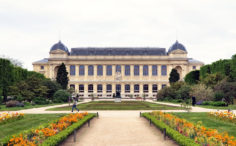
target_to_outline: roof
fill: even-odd
[[[191,58],[189,58],[188,61],[190,64],[204,64],[204,63],[198,60]]]
[[[177,41],[169,48],[168,53],[169,53],[175,50],[179,49],[184,51],[187,52],[187,51],[184,45],[180,43]]]
[[[50,52],[54,50],[55,50],[59,49],[68,53],[69,54],[68,48],[60,41],[59,42],[55,44],[51,47]]]
[[[38,63],[47,63],[48,61],[47,57],[46,59],[45,57],[44,59],[33,62],[33,64]]]
[[[149,55],[155,56],[156,55],[161,56],[166,55],[166,51],[165,48],[149,47],[112,47],[87,47],[83,48],[72,48],[71,51],[70,55],[75,56],[112,56],[124,56],[122,55],[131,56],[138,55],[142,56]]]

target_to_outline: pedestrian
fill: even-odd
[[[79,113],[79,109],[75,106],[77,105],[77,101],[75,97],[72,98],[73,102],[72,111],[72,113],[75,108]]]

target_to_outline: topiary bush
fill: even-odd
[[[71,96],[70,93],[69,93],[65,90],[58,90],[58,92],[57,90],[53,96],[53,102],[58,103],[68,102],[69,97]]]

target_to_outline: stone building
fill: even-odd
[[[165,48],[151,47],[134,47],[136,48],[128,47],[98,47],[72,48],[70,52],[67,47],[60,41],[53,45],[49,53],[49,57],[35,62],[33,64],[34,71],[39,72],[52,79],[56,78],[58,67],[62,62],[65,63],[69,77],[69,86],[75,89],[75,92],[84,97],[91,97],[91,96],[107,98],[111,98],[116,91],[120,91],[122,97],[155,97],[158,91],[159,90],[168,85],[170,72],[174,67],[180,75],[180,79],[182,80],[188,72],[196,69],[200,69],[203,63],[194,59],[187,57],[187,50],[182,44],[177,41],[170,47],[167,52]]]

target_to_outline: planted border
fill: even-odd
[[[9,136],[3,139],[2,143],[0,144],[5,146],[7,145],[11,146],[12,145],[16,145],[13,143],[17,142],[20,145],[27,145],[31,146],[42,145],[56,145],[63,141],[67,136],[73,132],[73,130],[77,129],[79,128],[89,120],[96,116],[95,115],[95,114],[82,113],[78,114],[69,114],[54,121],[55,122],[46,123],[42,125],[37,128],[30,129],[15,135]]]
[[[217,120],[221,120],[222,121],[231,123],[236,124],[236,114],[232,113],[234,112],[224,111],[225,112],[221,111],[223,112],[210,112],[207,114],[211,117],[216,119]]]
[[[181,134],[177,131],[173,129],[167,125],[163,122],[162,122],[159,120],[158,120],[153,116],[148,113],[143,113],[140,115],[146,118],[146,119],[151,120],[151,121],[156,127],[162,131],[165,129],[166,129],[166,133],[168,137],[169,137],[178,143],[179,145],[184,146],[200,146],[200,145],[194,142],[194,140],[187,137]]]
[[[15,120],[19,120],[23,118],[24,118],[24,114],[23,113],[19,113],[17,112],[15,113],[4,113],[0,114],[0,125],[7,123],[17,121]]]

